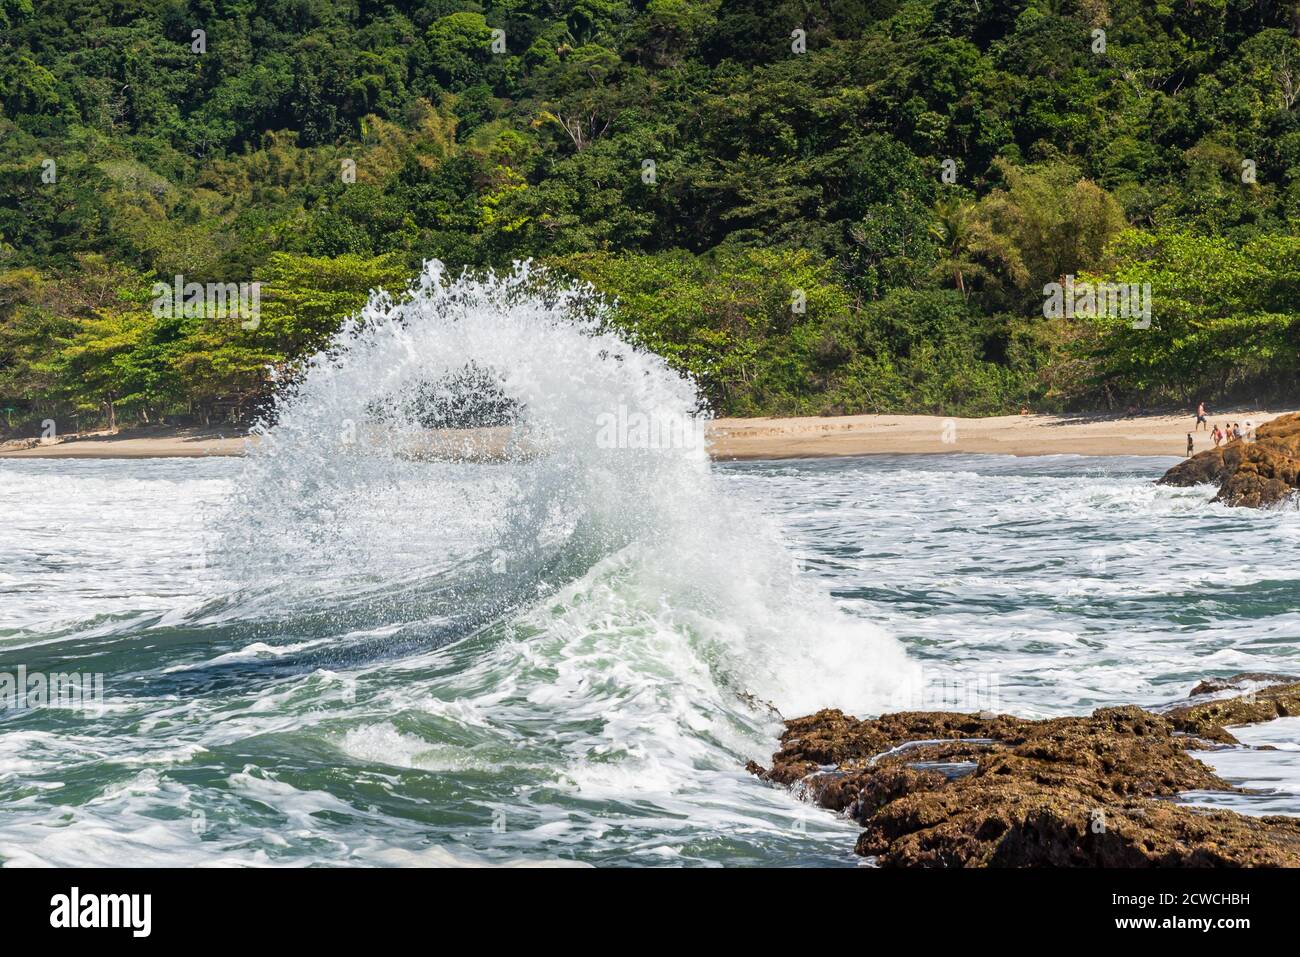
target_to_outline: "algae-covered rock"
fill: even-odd
[[[1090,867],[1211,866],[1300,866],[1300,820],[1278,817],[1257,819],[1225,811],[1208,812],[1167,802],[1125,799],[1093,804],[1068,788],[1043,786],[1033,782],[979,779],[940,790],[909,794],[885,806],[868,821],[856,844],[857,853],[874,856],[882,866],[1016,866]]]
[[[1189,698],[1229,690],[1246,690],[1247,684],[1263,684],[1276,685],[1300,682],[1300,676],[1284,674],[1260,672],[1242,672],[1223,678],[1211,678],[1201,681],[1190,691]]]
[[[885,866],[1300,866],[1300,821],[1287,817],[1252,818],[1229,811],[1209,811],[1170,802],[1182,791],[1236,790],[1188,752],[1208,741],[1236,743],[1221,724],[1265,720],[1300,709],[1300,684],[1272,686],[1242,697],[1183,706],[1160,716],[1136,707],[1106,708],[1087,716],[1038,720],[947,712],[907,712],[860,720],[833,709],[789,721],[771,768],[749,767],[766,780],[791,786],[804,799],[850,816],[864,825],[855,850]]]
[[[1209,738],[1215,730],[1236,725],[1257,723],[1284,717],[1300,715],[1300,683],[1267,687],[1245,695],[1175,708],[1163,714],[1178,731]]]

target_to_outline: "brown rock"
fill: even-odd
[[[1219,447],[1206,450],[1188,458],[1168,470],[1158,484],[1185,487],[1202,484],[1220,484],[1230,476],[1240,464],[1244,450],[1249,446],[1241,441],[1233,441]]]
[[[1003,716],[985,719],[973,714],[946,712],[904,712],[885,715],[870,721],[860,721],[834,709],[827,709],[810,716],[787,721],[787,730],[781,737],[782,748],[774,757],[773,775],[780,773],[783,764],[839,765],[852,760],[872,758],[900,744],[925,740],[970,738],[1014,736],[1016,729],[1025,724],[1024,720]]]
[[[1189,694],[1189,698],[1228,690],[1244,690],[1246,683],[1288,684],[1300,681],[1300,677],[1282,674],[1257,672],[1244,672],[1224,678],[1212,678],[1203,680],[1194,687]]]
[[[1246,695],[1181,707],[1165,712],[1164,716],[1180,731],[1214,740],[1216,731],[1222,731],[1227,726],[1257,723],[1281,717],[1300,715],[1300,683],[1267,687]]]
[[[1260,507],[1275,505],[1291,497],[1300,485],[1300,413],[1289,413],[1257,427],[1255,442],[1234,441],[1215,449],[1210,449],[1193,456],[1169,470],[1158,482],[1162,484],[1184,486],[1213,482],[1219,484],[1219,491],[1213,500],[1229,506]]]
[[[963,787],[909,794],[886,805],[869,820],[855,847],[859,854],[876,856],[881,866],[1088,866],[1121,867],[1176,866],[1300,866],[1300,821],[1290,818],[1253,818],[1225,811],[1208,812],[1153,800],[1091,803],[1069,789],[1045,787],[1035,783],[977,780]]]
[[[1200,738],[1234,741],[1215,719],[1264,720],[1300,704],[1300,685],[1274,687],[1242,698],[1190,706],[1160,716],[1135,707],[1101,709],[1088,716],[1035,721],[1005,716],[990,717],[944,712],[909,712],[860,721],[833,709],[790,721],[766,779],[792,785],[800,796],[829,809],[844,811],[865,826],[855,849],[889,866],[1300,866],[1300,821],[1290,818],[1253,818],[1227,811],[1210,812],[1172,803],[1167,799],[1187,790],[1235,790],[1187,751]]]
[[[864,775],[865,780],[855,800],[849,807],[850,816],[861,822],[869,821],[883,808],[908,795],[935,791],[948,783],[948,779],[941,773],[934,771],[919,771],[912,768],[891,765]]]

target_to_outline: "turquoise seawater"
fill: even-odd
[[[585,480],[534,459],[501,466],[400,461],[346,474],[307,470],[297,479],[245,460],[0,461],[0,674],[100,674],[105,694],[92,708],[0,710],[0,860],[9,865],[564,863],[651,865],[853,865],[854,826],[747,775],[745,760],[767,761],[786,716],[834,705],[863,714],[902,708],[990,709],[1037,717],[1129,703],[1158,707],[1184,697],[1199,679],[1242,671],[1300,672],[1300,568],[1290,558],[1300,536],[1298,512],[1231,510],[1208,504],[1212,490],[1156,487],[1169,459],[953,455],[724,464]],[[1225,773],[1258,789],[1256,797],[1192,796],[1258,813],[1300,813],[1296,730],[1282,721],[1242,736],[1284,750],[1220,752],[1209,757]]]

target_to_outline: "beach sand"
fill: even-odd
[[[0,458],[155,458],[221,456],[241,456],[249,439],[245,436],[206,430],[169,428],[123,430],[117,433],[101,432],[61,437],[57,442],[44,442],[23,448],[20,443],[11,442],[0,445]]]
[[[1218,416],[1209,415],[1209,428],[1194,433],[1195,420],[1192,414],[1127,416],[1114,414],[1040,415],[1014,415],[980,418],[963,418],[917,415],[871,415],[824,418],[718,419],[709,431],[715,459],[814,457],[882,453],[992,453],[1025,456],[1063,454],[1092,455],[1150,455],[1185,456],[1187,432],[1193,431],[1195,452],[1212,447],[1209,431],[1214,423],[1249,422],[1255,427],[1280,415],[1285,411],[1236,410]]]
[[[1187,432],[1194,428],[1191,414],[1126,416],[1102,414],[1073,415],[1015,415],[981,418],[955,418],[921,415],[869,415],[834,417],[719,419],[710,424],[708,437],[713,457],[720,460],[763,459],[909,453],[994,453],[1023,456],[1060,454],[1184,456]],[[0,447],[0,458],[132,458],[233,456],[242,455],[250,438],[211,431],[158,428],[65,437],[62,441],[19,448],[10,443]],[[1285,411],[1237,410],[1209,417],[1210,423],[1249,422],[1255,427],[1280,415]],[[1208,430],[1194,433],[1196,452],[1213,446]]]

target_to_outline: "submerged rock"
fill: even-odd
[[[1277,504],[1291,497],[1300,486],[1300,413],[1289,413],[1257,427],[1255,441],[1249,443],[1239,440],[1197,454],[1173,467],[1159,480],[1160,484],[1178,486],[1217,483],[1220,489],[1213,500],[1229,506],[1262,507]]]
[[[1237,790],[1187,752],[1212,742],[1236,743],[1220,722],[1247,723],[1300,711],[1299,684],[1268,688],[1240,698],[1187,706],[1160,716],[1136,707],[1103,708],[1088,716],[1038,720],[941,712],[909,712],[860,720],[833,709],[789,721],[770,770],[751,763],[750,771],[769,781],[790,786],[806,800],[849,815],[864,826],[855,850],[885,866],[1300,866],[1300,820],[1282,817],[1252,818],[1229,811],[1209,811],[1173,803],[1170,799],[1188,790]]]

